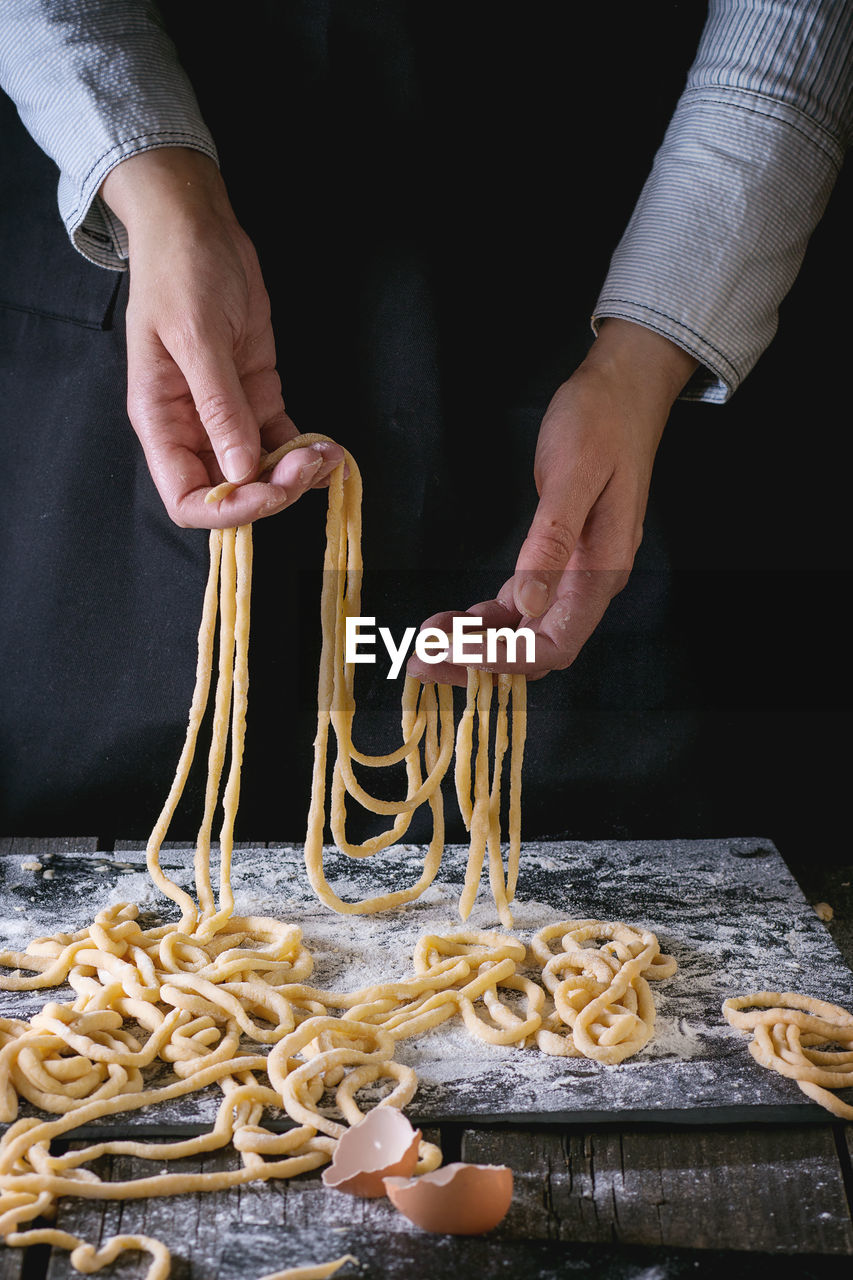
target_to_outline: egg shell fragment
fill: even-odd
[[[416,1178],[386,1177],[385,1188],[389,1199],[403,1215],[426,1232],[455,1235],[478,1235],[491,1230],[504,1218],[510,1207],[513,1191],[513,1171],[506,1166],[472,1164],[456,1162]]]
[[[417,1164],[421,1131],[414,1129],[409,1121],[396,1107],[378,1106],[365,1115],[362,1120],[344,1132],[338,1143],[331,1163],[323,1173],[322,1180],[327,1187],[365,1198],[379,1198],[386,1194],[383,1178],[396,1175],[404,1180],[409,1178]]]

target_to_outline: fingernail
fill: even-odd
[[[331,473],[339,466],[341,459],[339,455],[339,451],[331,444],[326,442],[321,442],[311,447],[313,452],[314,451],[321,455],[323,465],[318,472],[316,478],[324,478]],[[348,471],[348,466],[344,474],[344,478],[346,478]]]
[[[237,445],[227,449],[222,462],[222,469],[226,479],[232,483],[239,483],[246,479],[253,471],[256,465],[254,455],[246,445]]]
[[[546,584],[540,580],[530,579],[523,583],[518,594],[518,601],[525,614],[531,617],[539,617],[548,605],[548,589]]]

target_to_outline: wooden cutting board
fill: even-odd
[[[639,1055],[612,1068],[582,1059],[551,1059],[535,1049],[498,1048],[478,1041],[456,1020],[399,1046],[398,1057],[417,1069],[421,1086],[407,1113],[420,1123],[448,1120],[709,1123],[828,1120],[828,1113],[806,1099],[795,1084],[757,1066],[747,1050],[747,1037],[727,1024],[719,1011],[725,996],[764,989],[803,992],[853,1009],[853,975],[769,839],[732,838],[710,840],[539,842],[523,846],[513,933],[525,942],[543,924],[574,917],[620,920],[652,930],[680,965],[675,977],[652,985],[658,1011],[655,1039]],[[355,990],[368,982],[406,976],[416,939],[423,933],[450,933],[464,927],[456,910],[468,852],[464,847],[448,846],[436,881],[416,904],[377,916],[339,916],[317,903],[305,876],[301,847],[238,848],[233,877],[238,912],[284,917],[299,923],[316,963],[312,982],[340,990]],[[33,936],[85,926],[101,906],[120,900],[138,901],[151,921],[171,918],[172,909],[149,884],[141,850],[120,846],[110,855],[89,849],[0,854],[2,936],[6,943],[21,948]],[[416,881],[425,850],[408,844],[369,860],[351,860],[331,850],[326,872],[339,895],[350,900]],[[211,1124],[220,1095],[214,1089],[129,1117],[136,1133],[186,1133]],[[66,992],[0,993],[0,1008],[5,1016],[29,1016],[49,999],[71,998]],[[161,858],[164,869],[181,884],[191,885],[191,851],[166,847]],[[485,879],[467,928],[499,928]],[[127,1116],[103,1122],[97,1133],[127,1129]]]

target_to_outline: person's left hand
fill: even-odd
[[[556,392],[544,417],[537,444],[533,474],[540,500],[513,574],[493,598],[468,608],[437,613],[422,624],[451,634],[453,616],[481,617],[484,628],[529,628],[535,636],[535,655],[527,661],[523,640],[512,662],[505,644],[498,644],[497,660],[473,664],[495,672],[519,672],[534,680],[571,664],[600,621],[612,599],[627,583],[640,542],[654,458],[672,403],[697,364],[693,357],[661,336],[628,321],[613,319],[603,322],[601,332],[581,366]],[[407,671],[424,681],[465,685],[468,666],[447,661],[431,665],[413,655]]]

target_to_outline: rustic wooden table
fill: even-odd
[[[252,1280],[267,1272],[351,1253],[360,1261],[339,1274],[369,1280],[476,1275],[548,1280],[552,1277],[600,1277],[604,1280],[675,1280],[682,1277],[751,1276],[764,1264],[778,1277],[819,1278],[853,1275],[853,1128],[829,1118],[801,1124],[549,1124],[448,1123],[425,1135],[440,1142],[445,1159],[509,1164],[515,1172],[515,1195],[508,1217],[485,1237],[428,1236],[416,1230],[384,1200],[368,1202],[325,1190],[318,1175],[216,1193],[128,1203],[61,1202],[57,1225],[94,1242],[118,1232],[143,1232],[163,1239],[172,1251],[174,1280]],[[853,867],[794,869],[807,900],[831,903],[835,916],[827,926],[846,961],[853,967]],[[0,1251],[0,1280],[56,1280],[73,1274],[67,1253],[43,1247]],[[97,840],[0,840],[0,863],[75,849],[97,850]],[[118,1179],[138,1176],[140,1162],[126,1156],[103,1159],[101,1176]],[[230,1166],[237,1157],[229,1151],[170,1166],[206,1170]],[[146,1260],[130,1254],[105,1274],[131,1279],[145,1275]]]

